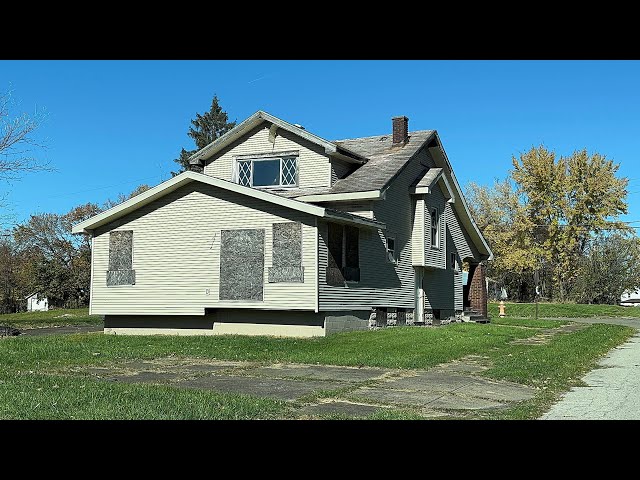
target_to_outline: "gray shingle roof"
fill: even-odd
[[[336,145],[368,158],[367,162],[345,178],[337,180],[331,188],[326,187],[306,188],[302,189],[296,188],[277,189],[269,188],[269,192],[288,198],[294,198],[309,195],[345,193],[379,190],[385,188],[394,177],[398,174],[411,158],[426,142],[435,137],[435,130],[410,131],[408,143],[401,145],[392,146],[392,135],[387,135],[332,141]],[[443,169],[429,169],[434,170],[440,171]],[[426,169],[425,173],[429,174]]]
[[[392,146],[392,135],[387,135],[334,141],[335,144],[367,157],[369,161],[345,178],[337,181],[326,193],[344,193],[377,190],[384,188],[406,164],[413,155],[429,140],[435,135],[435,130],[410,131],[408,143],[398,146]]]

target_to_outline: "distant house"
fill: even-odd
[[[27,311],[48,311],[48,300],[45,296],[38,299],[38,293],[33,293],[28,296],[24,298],[27,302]]]
[[[493,255],[472,217],[436,130],[409,131],[407,117],[394,117],[388,133],[370,137],[328,141],[298,126],[260,111],[190,157],[191,171],[184,172],[137,196],[74,226],[72,231],[92,236],[91,314],[104,315],[106,334],[261,334],[320,337],[336,331],[369,328],[370,321],[385,325],[387,318],[425,324],[463,318],[464,310],[487,316],[486,263]],[[464,262],[470,265],[465,286],[461,269]]]
[[[635,290],[637,291],[623,293],[620,300],[620,306],[640,306],[640,290]]]

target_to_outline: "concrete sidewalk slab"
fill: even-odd
[[[619,420],[640,420],[640,332],[628,342],[610,352],[599,364],[602,368],[598,368],[589,372],[582,380],[588,385],[585,387],[575,387],[547,412],[540,419]]]
[[[173,387],[204,389],[228,393],[245,394],[272,398],[289,401],[294,401],[301,397],[324,390],[331,390],[345,387],[348,384],[330,381],[278,379],[240,376],[207,376],[175,382]]]
[[[389,371],[377,368],[365,368],[317,365],[291,364],[279,364],[250,370],[247,373],[251,375],[259,375],[280,378],[297,377],[318,380],[331,380],[357,383],[374,379],[384,375]]]

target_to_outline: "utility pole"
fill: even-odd
[[[535,319],[537,322],[538,318],[538,299],[540,291],[539,288],[539,269],[536,269],[534,273],[535,291]]]

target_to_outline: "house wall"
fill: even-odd
[[[324,207],[342,211],[350,213],[374,220],[373,201],[368,200],[362,201],[329,202],[318,202],[318,204]]]
[[[445,219],[447,226],[448,233],[451,237],[451,242],[453,250],[456,250],[462,262],[466,258],[472,259],[476,261],[480,261],[480,254],[477,248],[472,241],[466,230],[462,226],[459,218],[452,204],[446,204],[445,211]]]
[[[447,203],[444,207],[444,219],[446,223],[445,231],[446,245],[445,269],[426,269],[423,284],[425,292],[425,309],[437,309],[446,310],[448,315],[455,311],[463,311],[463,294],[462,273],[452,271],[449,258],[451,252],[457,252],[460,265],[465,258],[480,261],[480,256],[465,230],[461,226],[459,219],[452,205]]]
[[[317,298],[316,292],[317,284],[316,253],[317,231],[315,225],[315,217],[253,198],[194,181],[124,217],[98,229],[93,240],[93,263],[91,313],[107,315],[203,315],[205,307],[212,308],[315,310]],[[219,302],[221,229],[242,229],[263,228],[265,232],[263,301],[228,300]],[[288,221],[302,222],[302,264],[304,268],[304,283],[268,283],[268,269],[271,265],[272,239],[272,223]],[[135,285],[106,286],[106,272],[108,268],[109,234],[113,230],[133,230],[133,265],[136,281]]]
[[[425,243],[426,239],[425,234],[425,204],[424,195],[414,195],[412,209],[413,209],[412,238],[412,262],[414,266],[419,266],[421,267],[425,265],[425,251],[426,253]]]
[[[328,261],[327,240],[328,231],[326,222],[319,222],[318,264],[319,280],[319,310],[364,310],[376,307],[385,307],[414,309],[414,270],[412,264],[412,255],[411,242],[413,213],[412,202],[409,187],[425,166],[433,166],[433,161],[424,148],[414,156],[406,167],[390,185],[386,192],[384,200],[372,202],[374,218],[386,224],[387,230],[361,229],[359,246],[360,264],[360,282],[344,286],[326,285],[326,269]],[[386,260],[386,235],[394,235],[398,251],[398,263],[394,265]]]
[[[436,184],[430,193],[425,195],[424,230],[425,239],[424,243],[425,249],[425,266],[433,268],[442,269],[446,268],[446,221],[445,210],[446,200],[438,184]],[[431,208],[436,207],[438,211],[440,226],[439,230],[440,240],[439,242],[440,248],[432,248],[431,239]]]
[[[273,145],[269,140],[269,131],[270,123],[265,122],[217,153],[205,163],[204,173],[228,181],[232,181],[234,161],[234,155],[261,154],[294,150],[299,152],[298,161],[298,179],[300,188],[323,187],[330,187],[331,165],[329,158],[321,147],[295,136],[289,132],[279,128]]]

